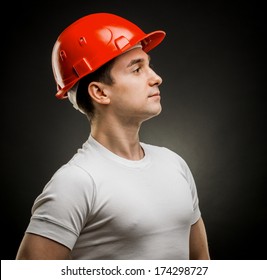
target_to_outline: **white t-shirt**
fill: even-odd
[[[100,144],[91,135],[68,163],[62,166],[54,175],[34,202],[31,220],[26,231],[44,236],[65,245],[72,250],[71,255],[73,259],[104,259],[109,260],[123,259],[127,260],[134,259],[144,260],[149,259],[189,259],[189,238],[190,226],[200,218],[200,213],[197,192],[193,177],[185,161],[177,154],[166,148],[140,143],[146,155],[142,159],[137,161],[127,160],[116,155]]]

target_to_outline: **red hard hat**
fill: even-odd
[[[52,67],[55,80],[57,84],[57,90],[56,97],[62,99],[67,97],[66,93],[84,76],[93,72],[104,64],[140,42],[144,51],[148,52],[160,43],[165,38],[165,32],[160,30],[152,32],[148,34],[144,33],[140,28],[131,22],[123,18],[113,14],[105,13],[96,13],[82,17],[73,23],[60,34],[53,48],[52,55]]]

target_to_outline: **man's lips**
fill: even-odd
[[[147,97],[151,98],[149,97],[155,97],[160,96],[160,93],[158,92],[153,94],[152,94]]]

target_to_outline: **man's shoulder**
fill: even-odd
[[[169,148],[165,146],[161,146],[153,144],[149,144],[145,143],[142,142],[141,144],[145,151],[146,151],[152,154],[160,155],[173,158],[173,159],[181,161],[184,161],[184,159],[175,151],[170,148]]]

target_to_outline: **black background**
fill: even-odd
[[[1,259],[14,259],[28,222],[33,201],[56,170],[70,158],[88,137],[90,128],[86,118],[72,107],[69,102],[55,99],[56,88],[51,68],[51,51],[58,35],[66,26],[84,15],[95,12],[107,12],[116,13],[136,23],[146,32],[162,29],[168,33],[164,42],[150,53],[155,70],[163,79],[161,90],[163,111],[161,115],[145,123],[141,131],[141,141],[171,148],[183,157],[189,165],[197,183],[201,209],[206,225],[212,259],[224,260],[249,259],[266,259],[266,235],[265,231],[267,209],[266,198],[266,102],[266,11],[262,1],[139,1],[84,1],[76,0],[70,2],[58,1],[26,1],[8,3],[2,11],[2,39],[1,78],[2,150],[1,179],[2,235]]]

